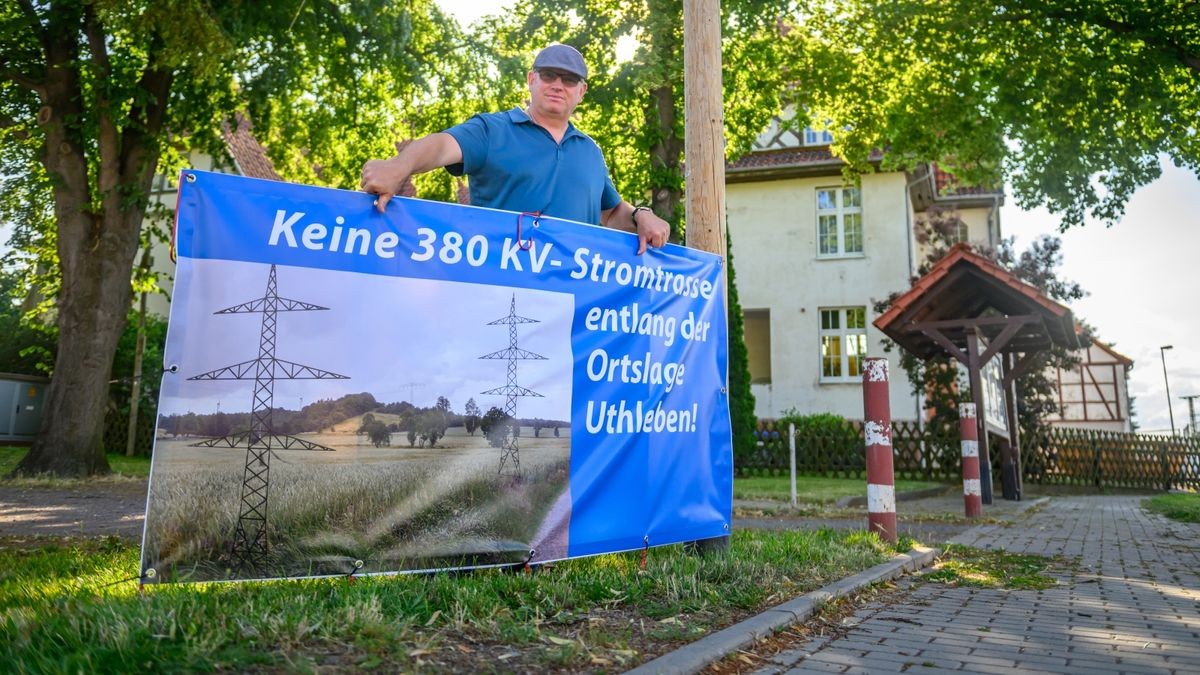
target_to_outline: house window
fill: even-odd
[[[807,126],[804,130],[804,145],[808,146],[829,145],[833,140],[831,131],[825,130],[815,130]]]
[[[848,308],[820,309],[820,335],[821,381],[853,381],[861,375],[862,362],[866,355],[867,340],[866,335],[866,314],[865,307],[850,307]]]
[[[818,255],[824,257],[832,257],[861,254],[863,250],[863,234],[861,193],[858,188],[818,188],[817,193]]]
[[[969,229],[967,223],[958,218],[957,222],[952,224],[948,238],[952,244],[963,243],[969,242]]]
[[[748,364],[752,384],[771,384],[771,350],[770,327],[770,313],[769,309],[744,310],[744,338],[748,353]]]

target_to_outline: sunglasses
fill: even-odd
[[[579,85],[582,80],[582,78],[574,74],[542,69],[537,71],[540,78],[543,83],[550,84],[561,79],[564,86],[573,87]]]

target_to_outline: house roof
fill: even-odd
[[[236,129],[232,128],[227,121],[222,121],[221,127],[226,146],[239,172],[248,177],[282,181],[282,177],[277,173],[264,148],[254,136],[252,132],[252,125],[248,117],[239,111],[234,116],[237,123]]]
[[[727,182],[734,183],[797,177],[840,174],[845,163],[831,152],[827,146],[776,148],[753,151],[726,165]],[[1003,192],[992,188],[959,184],[954,175],[934,165],[923,164],[909,176],[915,178],[908,183],[913,191],[914,207],[920,212],[937,202],[949,202],[965,207],[994,206],[998,197],[1003,204]],[[873,150],[868,158],[871,163],[877,164],[884,158],[881,151]]]
[[[939,322],[938,328],[944,336],[956,345],[965,345],[967,329],[962,320],[971,320],[987,338],[995,338],[1004,328],[1001,317],[1030,317],[1000,351],[1007,352],[1024,352],[1041,350],[1056,345],[1077,350],[1080,345],[1071,311],[987,258],[976,253],[967,244],[957,244],[906,292],[894,300],[890,308],[872,323],[904,348],[921,358],[927,359],[944,352],[944,348],[918,325]]]
[[[742,182],[765,178],[778,178],[809,175],[838,175],[845,163],[839,158],[833,155],[827,146],[792,147],[753,151],[726,165],[726,175],[729,182]],[[882,160],[882,151],[872,151],[869,157],[869,162],[876,163]]]
[[[1092,343],[1103,351],[1107,353],[1127,368],[1131,368],[1134,363],[1132,359],[1116,351],[1110,344],[1095,339]]]

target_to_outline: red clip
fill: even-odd
[[[517,242],[520,249],[527,251],[532,247],[533,239],[531,232],[527,240],[522,240],[522,222],[524,217],[531,217],[534,229],[539,227],[540,212],[535,211],[533,212],[523,212],[517,215]]]

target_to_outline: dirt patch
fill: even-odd
[[[0,535],[13,536],[116,536],[133,539],[141,538],[148,482],[144,479],[113,478],[82,483],[77,486],[61,487],[12,485],[0,481]]]

